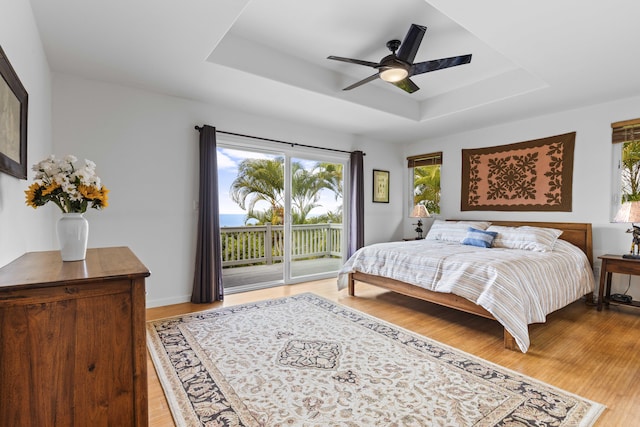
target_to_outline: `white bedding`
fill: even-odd
[[[577,247],[563,240],[557,240],[552,252],[538,252],[518,249],[482,248],[437,240],[421,240],[415,241],[374,244],[360,249],[347,261],[338,274],[338,288],[342,289],[348,286],[348,273],[356,271],[391,278],[419,286],[432,291],[459,295],[483,307],[495,317],[515,339],[522,352],[526,352],[530,344],[527,324],[544,322],[548,314],[571,303],[594,289],[594,279],[592,270],[586,255]]]

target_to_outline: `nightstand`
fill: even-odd
[[[635,275],[640,276],[640,259],[632,259],[624,258],[620,255],[607,254],[597,257],[602,260],[597,307],[597,311],[601,311],[603,303],[609,304],[611,293],[611,283],[612,273]],[[634,301],[628,303],[615,301],[616,304],[635,306],[640,308],[640,302]]]

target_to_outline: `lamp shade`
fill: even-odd
[[[625,222],[629,223],[640,222],[640,201],[634,201],[632,202],[626,202],[622,204],[615,217],[613,222]]]
[[[415,205],[411,213],[410,217],[415,218],[429,218],[430,216],[429,212],[428,211],[424,205]]]
[[[394,83],[402,80],[408,76],[408,71],[404,68],[396,67],[391,68],[387,68],[379,73],[380,78],[385,81]]]

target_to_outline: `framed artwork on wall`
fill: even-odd
[[[1,47],[0,48],[0,92],[0,171],[21,179],[27,179],[27,127],[28,105],[28,95]]]
[[[373,202],[380,203],[389,203],[389,171],[379,170],[373,169]]]
[[[576,132],[511,144],[475,149],[462,149],[462,158],[461,211],[477,210],[488,211],[543,211],[570,212],[572,208],[572,189],[574,149]]]

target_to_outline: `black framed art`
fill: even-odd
[[[28,106],[28,95],[4,52],[0,46],[0,103],[0,171],[21,179],[27,179],[27,128]]]
[[[373,202],[380,203],[389,203],[389,171],[379,170],[373,169]]]

